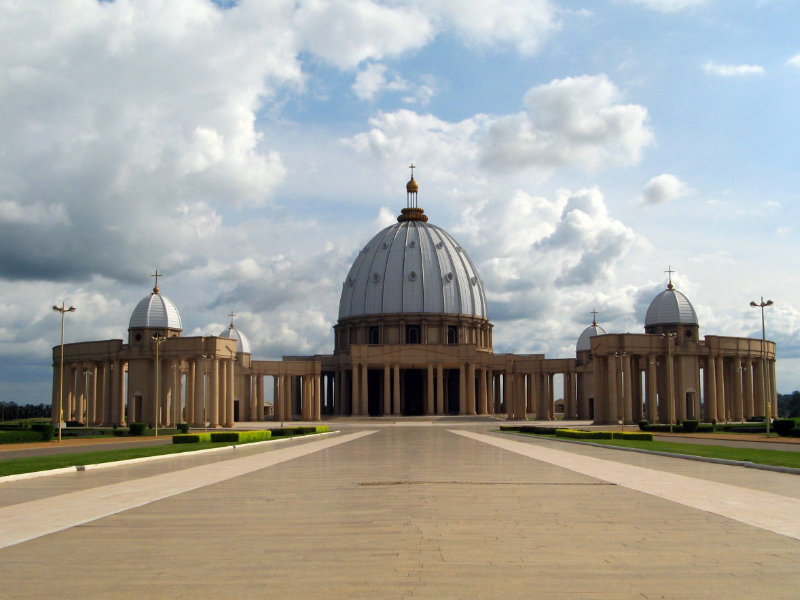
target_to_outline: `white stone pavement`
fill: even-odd
[[[528,457],[624,487],[738,521],[769,531],[800,540],[800,503],[799,499],[738,486],[694,478],[577,454],[552,448],[466,431],[450,430],[454,433]]]

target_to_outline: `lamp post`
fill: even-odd
[[[62,439],[63,404],[63,377],[64,367],[63,363],[64,353],[64,315],[68,312],[73,312],[77,309],[73,306],[66,307],[63,301],[60,307],[55,304],[52,308],[53,310],[61,313],[61,329],[60,352],[60,358],[59,367],[60,371],[59,382],[59,386],[58,439],[59,444]]]
[[[203,399],[204,397],[203,408],[203,427],[205,433],[207,430],[207,386],[208,382],[207,361],[215,359],[213,354],[208,355],[204,354],[200,356],[204,362],[204,392]]]
[[[765,301],[762,295],[760,303],[753,301],[750,302],[750,306],[761,309],[762,333],[762,342],[761,346],[762,354],[762,366],[763,372],[762,381],[764,404],[766,423],[766,435],[770,436],[771,408],[771,398],[768,400],[768,389],[767,382],[768,374],[766,361],[765,330],[765,319],[764,308],[774,304],[772,300]]]
[[[89,401],[90,403],[89,394],[89,378],[93,375],[89,368],[83,368],[82,373],[84,376],[84,391],[85,417],[84,424],[85,428],[88,428],[89,422]]]
[[[160,368],[159,349],[160,345],[166,340],[166,337],[161,336],[158,334],[151,336],[156,346],[156,367],[155,390],[155,412],[154,425],[155,437],[158,437],[158,426],[160,418],[160,401],[159,372]]]

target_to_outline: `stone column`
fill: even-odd
[[[494,407],[493,414],[500,414],[502,411],[502,373],[498,372],[499,373],[494,373]]]
[[[778,418],[777,395],[776,363],[775,360],[770,360],[768,363],[769,389],[769,397],[771,405],[771,416],[774,418]]]
[[[208,387],[207,396],[207,418],[210,427],[219,427],[219,362],[217,358],[213,358],[208,361],[208,366],[207,383]]]
[[[361,378],[361,385],[360,389],[361,395],[361,414],[368,416],[369,414],[369,401],[368,378],[368,364],[362,365]]]
[[[260,373],[255,376],[257,384],[256,409],[256,421],[265,421],[266,419],[265,414],[266,410],[266,380],[263,374]],[[273,410],[274,412],[275,392],[274,384],[277,377],[273,376],[273,392],[272,396],[273,400]]]
[[[757,370],[756,371],[756,379],[757,383],[756,392],[756,406],[754,406],[754,414],[758,414],[761,415],[765,413],[765,406],[766,398],[765,393],[767,393],[765,386],[766,382],[765,378],[766,374],[765,363],[765,359],[758,359],[756,363]],[[746,417],[751,415],[745,415]]]
[[[470,362],[467,367],[466,375],[467,383],[467,409],[466,414],[471,415],[476,415],[475,380],[475,367],[474,363]]]
[[[389,365],[385,363],[384,368],[383,395],[383,415],[387,416],[391,414],[391,370]]]
[[[656,355],[647,355],[646,385],[647,389],[646,396],[647,418],[649,422],[654,423],[657,421],[657,386]]]
[[[316,421],[321,421],[322,413],[321,408],[322,404],[321,399],[322,401],[321,375],[316,373],[313,377],[314,392],[313,397],[313,419]]]
[[[486,415],[488,411],[487,408],[487,397],[488,393],[487,386],[487,372],[485,368],[479,369],[479,409],[478,411],[480,415]]]
[[[622,356],[623,380],[623,407],[622,416],[624,424],[633,424],[633,383],[631,359],[630,354],[626,353]]]
[[[753,373],[752,361],[748,358],[742,362],[742,375],[744,383],[743,414],[755,414],[754,405],[755,407],[754,398]]]
[[[514,374],[507,371],[503,375],[503,400],[505,407],[507,416],[507,420],[515,420],[514,403],[514,381],[513,383]]]
[[[111,423],[116,424],[121,426],[125,425],[124,412],[124,402],[125,400],[122,388],[122,366],[120,360],[115,360],[110,363],[110,372],[111,388],[110,392],[111,400],[111,411],[110,415]]]
[[[438,365],[436,372],[436,415],[444,415],[446,410],[444,402],[444,392],[443,369],[442,365]]]
[[[434,374],[433,365],[428,364],[427,371],[427,389],[426,391],[427,399],[425,415],[432,415],[435,413],[434,396]]]
[[[227,427],[232,427],[234,423],[234,408],[235,398],[234,375],[235,364],[233,359],[229,359],[227,362],[227,382],[226,380],[227,391],[226,395],[227,405],[225,425]],[[243,400],[240,406],[241,413],[240,418],[245,421],[246,417],[246,408]]]
[[[399,365],[395,364],[393,368],[393,410],[392,414],[398,416],[402,415],[402,401],[400,391],[400,372]]]
[[[359,388],[360,378],[360,365],[357,363],[353,363],[352,368],[351,402],[352,410],[352,415],[356,416],[361,414],[360,392]]]
[[[273,388],[273,421],[282,421],[284,415],[283,396],[284,380],[282,375],[274,375]]]
[[[705,396],[704,402],[705,408],[704,421],[711,422],[718,420],[716,393],[715,358],[709,357],[706,362],[705,377]]]
[[[197,390],[196,383],[196,371],[197,369],[196,360],[187,360],[186,385],[185,403],[183,421],[191,424],[194,420],[194,408],[197,400],[196,397]]]
[[[525,386],[526,404],[526,413],[536,413],[536,407],[534,403],[534,395],[533,391],[534,383],[534,378],[533,374],[525,374],[524,377]]]
[[[716,395],[716,400],[718,420],[728,421],[731,417],[732,408],[735,415],[736,408],[734,403],[730,403],[729,392],[726,394],[724,372],[724,360],[722,356],[717,356],[715,359]]]
[[[459,366],[459,415],[463,415],[467,414],[466,411],[467,396],[466,393],[466,376],[464,363]]]
[[[204,423],[204,409],[206,406],[206,393],[208,382],[205,375],[205,363],[200,359],[194,359],[190,368],[194,374],[193,397],[192,405],[193,409],[190,416],[188,416],[188,406],[187,409],[187,415],[193,427],[202,427]]]
[[[112,384],[111,361],[104,360],[102,370],[102,379],[103,383],[102,392],[102,400],[100,420],[100,424],[107,426],[113,424],[112,415],[112,405],[113,407],[112,396],[113,384]]]
[[[616,423],[621,416],[620,411],[620,399],[618,387],[617,361],[615,356],[609,355],[607,361],[607,377],[608,403],[608,421]]]

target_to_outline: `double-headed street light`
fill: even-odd
[[[52,308],[53,310],[61,313],[61,329],[60,352],[60,359],[59,366],[60,370],[59,385],[58,429],[58,442],[60,443],[62,439],[63,405],[63,379],[64,367],[63,363],[64,353],[64,315],[68,312],[73,312],[77,309],[73,306],[66,307],[63,301],[60,307],[55,304]]]
[[[774,304],[772,300],[765,301],[762,295],[760,303],[753,301],[750,302],[750,307],[761,308],[762,332],[762,361],[763,375],[762,379],[764,403],[763,407],[765,411],[766,423],[766,435],[769,436],[770,432],[771,410],[771,398],[768,399],[768,389],[767,381],[768,375],[767,368],[765,339],[765,321],[764,308]]]

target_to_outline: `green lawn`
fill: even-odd
[[[800,452],[760,449],[741,448],[670,442],[625,440],[606,440],[592,439],[591,443],[617,447],[634,448],[679,454],[717,458],[739,461],[745,461],[760,464],[796,468],[800,468]],[[554,439],[553,436],[543,436],[535,435],[535,437]]]
[[[0,476],[40,471],[82,465],[112,462],[136,458],[190,452],[210,448],[217,448],[242,443],[206,443],[168,445],[88,452],[19,458],[12,459],[0,462]]]

